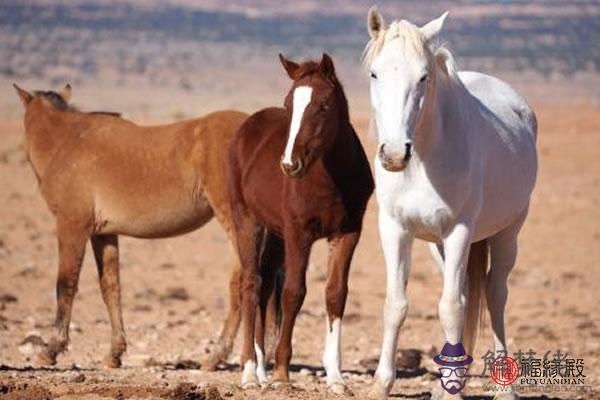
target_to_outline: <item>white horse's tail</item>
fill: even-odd
[[[468,294],[463,339],[463,343],[468,354],[472,355],[474,350],[476,341],[479,324],[483,324],[483,319],[485,307],[485,289],[488,260],[489,246],[487,240],[482,240],[471,245],[469,256],[467,269],[468,283]]]

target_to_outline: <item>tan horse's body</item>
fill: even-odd
[[[87,113],[76,111],[66,104],[71,91],[68,85],[62,95],[52,92],[36,92],[32,95],[17,87],[18,94],[26,108],[25,125],[27,154],[37,177],[43,197],[56,218],[59,249],[59,269],[57,281],[57,298],[56,333],[38,359],[39,364],[54,364],[58,354],[66,349],[72,304],[76,290],[86,242],[91,239],[98,270],[103,297],[108,309],[112,328],[111,351],[105,362],[108,367],[119,367],[126,344],[121,314],[118,255],[118,234],[142,238],[163,238],[190,232],[202,226],[214,216],[219,220],[233,244],[234,241],[227,184],[224,180],[225,160],[230,139],[248,116],[244,113],[232,111],[215,112],[202,118],[159,126],[143,127],[114,115],[103,113]],[[230,350],[239,325],[239,262],[236,254],[230,289],[230,310],[216,350],[204,366],[213,368]]]

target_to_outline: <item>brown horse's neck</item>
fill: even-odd
[[[77,129],[74,129],[79,119],[77,113],[73,113],[56,110],[40,101],[33,100],[28,107],[25,114],[25,125],[26,147],[27,154],[38,179],[41,180],[46,172],[47,167],[59,149],[63,147],[66,142],[77,135]]]
[[[334,139],[323,155],[323,162],[334,179],[342,176],[350,172],[352,163],[356,161],[358,140],[349,119],[348,103],[341,86],[338,82],[337,93],[339,103],[340,101],[337,129],[334,133]]]

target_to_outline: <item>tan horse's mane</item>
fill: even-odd
[[[33,98],[41,97],[48,101],[54,108],[60,111],[69,112],[74,112],[93,115],[103,115],[117,117],[121,117],[121,113],[117,112],[105,111],[97,111],[83,112],[74,106],[69,104],[60,94],[54,91],[44,91],[38,90],[33,92]]]

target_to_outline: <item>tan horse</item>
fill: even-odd
[[[215,215],[224,228],[231,243],[235,243],[227,184],[224,180],[225,160],[230,139],[248,115],[233,111],[215,112],[202,118],[160,126],[141,127],[112,113],[97,112],[87,113],[78,111],[67,104],[72,94],[68,84],[61,93],[39,91],[30,93],[14,85],[25,108],[24,118],[27,155],[37,177],[42,195],[55,218],[59,252],[59,266],[56,286],[57,306],[54,336],[36,361],[41,365],[54,365],[58,354],[67,348],[72,306],[78,283],[86,242],[90,238],[96,260],[102,294],[111,322],[111,349],[103,361],[106,367],[119,367],[126,343],[122,319],[119,274],[118,234],[141,238],[162,238],[188,233],[206,224]],[[236,253],[234,267],[230,282],[230,309],[217,344],[203,365],[211,370],[229,354],[240,323],[239,284],[239,261]]]

